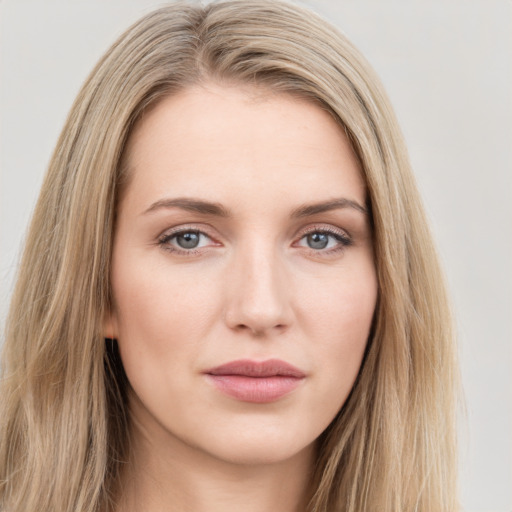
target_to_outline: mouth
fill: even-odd
[[[306,376],[304,372],[290,364],[278,359],[273,359],[261,362],[248,360],[233,361],[211,369],[204,372],[209,381],[221,392],[231,397],[241,401],[255,403],[267,403],[276,401],[292,392],[302,383]]]

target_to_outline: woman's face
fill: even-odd
[[[375,307],[377,288],[365,188],[358,164],[346,136],[326,110],[288,95],[274,95],[258,89],[212,85],[192,88],[163,100],[140,120],[129,142],[127,157],[132,178],[120,202],[113,254],[112,279],[114,306],[105,326],[105,335],[118,340],[122,360],[129,381],[131,414],[138,431],[155,445],[173,444],[229,462],[256,463],[279,461],[309,450],[343,405],[359,371]]]

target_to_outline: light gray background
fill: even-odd
[[[343,30],[365,54],[380,75],[396,109],[439,246],[454,301],[461,344],[462,370],[468,409],[468,428],[462,428],[461,491],[463,508],[469,512],[512,512],[512,273],[512,97],[512,3],[508,0],[309,0],[303,1]],[[72,102],[83,80],[102,53],[131,22],[161,3],[150,0],[4,0],[0,2],[0,111],[0,318],[4,318],[20,244],[52,149]]]

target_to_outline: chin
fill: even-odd
[[[271,444],[264,446],[259,445],[249,446],[236,443],[234,447],[220,451],[214,455],[218,459],[222,460],[230,464],[242,466],[253,466],[278,465],[296,458],[303,457],[309,453],[312,456],[315,452],[315,443],[301,448],[284,447],[280,446],[276,448],[275,446]]]
[[[298,458],[313,457],[316,450],[316,439],[304,439],[299,433],[286,430],[269,432],[260,428],[225,436],[221,435],[216,438],[212,437],[208,445],[198,446],[199,449],[213,457],[231,464],[253,466],[278,464],[294,458]]]

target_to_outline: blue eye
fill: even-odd
[[[299,241],[299,246],[308,248],[317,251],[325,251],[341,249],[351,244],[351,240],[347,235],[336,232],[324,230],[315,230],[304,235]]]
[[[191,249],[195,248],[199,245],[201,236],[199,232],[193,232],[189,231],[191,232],[186,232],[175,235],[174,238],[177,244],[183,249]]]
[[[329,235],[325,233],[316,232],[306,235],[306,241],[308,246],[313,249],[320,249],[318,250],[324,249],[328,246],[329,242]]]
[[[211,244],[211,239],[201,231],[188,229],[162,236],[158,242],[169,250],[184,251],[186,252],[201,248]]]

